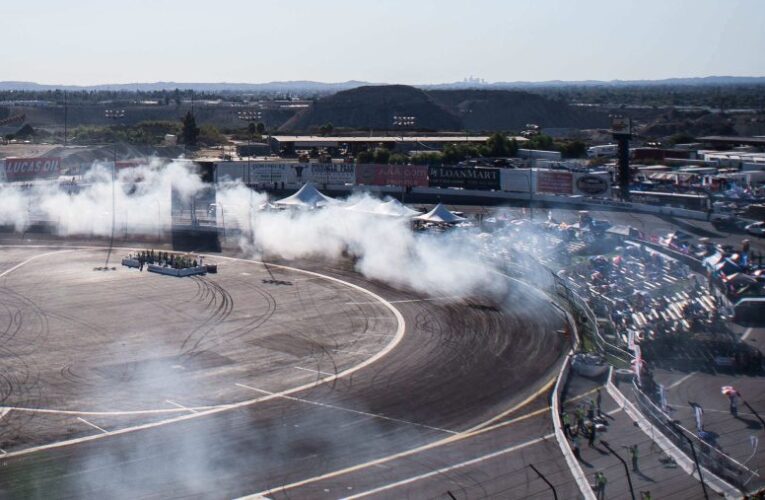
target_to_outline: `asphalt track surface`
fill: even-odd
[[[91,269],[103,261],[103,249],[0,248],[0,290],[4,298],[0,314],[1,351],[0,496],[7,498],[90,498],[183,497],[228,498],[258,493],[273,498],[337,498],[342,497],[435,498],[550,498],[550,489],[528,466],[533,463],[555,486],[561,498],[573,498],[579,494],[552,434],[546,395],[569,345],[560,332],[564,319],[548,299],[519,284],[512,284],[503,300],[427,296],[365,279],[347,267],[313,263],[295,265],[325,277],[275,266],[218,258],[221,273],[198,279],[176,279],[123,269],[100,273]]]

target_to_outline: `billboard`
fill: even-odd
[[[116,170],[120,170],[139,167],[144,165],[148,165],[149,162],[146,160],[134,159],[132,160],[124,160],[116,161],[114,165]]]
[[[5,158],[4,171],[5,180],[10,182],[21,181],[28,181],[38,179],[47,179],[56,178],[61,175],[61,159],[58,157],[41,157],[37,158]]]
[[[387,185],[403,187],[428,187],[428,167],[416,165],[394,165],[372,164],[361,164],[356,166],[356,184],[384,186]]]
[[[500,175],[502,190],[509,192],[517,192],[528,193],[530,192],[533,180],[533,172],[529,169],[511,169],[505,168],[501,170]]]
[[[249,166],[249,174],[247,178],[247,183],[252,184],[266,184],[271,185],[275,183],[281,183],[286,182],[286,173],[288,166],[288,164],[268,163],[266,164],[254,164]]]
[[[611,121],[611,129],[612,135],[617,136],[622,136],[629,137],[631,134],[631,122],[628,117],[618,116],[612,116]]]
[[[318,184],[330,184],[337,185],[354,184],[356,179],[354,164],[340,163],[323,163],[321,164],[311,164],[309,171],[309,180]]]
[[[609,174],[578,174],[575,176],[574,187],[575,194],[587,196],[610,197],[610,178]]]
[[[566,194],[569,195],[573,194],[573,173],[565,171],[543,170],[536,170],[536,192],[541,193]]]
[[[485,190],[500,190],[500,174],[499,169],[493,168],[472,168],[442,167],[433,166],[428,167],[429,187],[457,187],[466,189]]]

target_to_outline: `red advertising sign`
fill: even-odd
[[[569,195],[573,193],[573,176],[571,172],[551,171],[542,171],[540,170],[536,172],[537,181],[536,188],[536,192],[544,193],[565,194]]]
[[[424,187],[428,186],[428,167],[415,165],[393,165],[371,164],[356,165],[356,184],[372,185],[414,186],[420,186]]]
[[[57,178],[61,173],[61,159],[52,157],[46,158],[41,157],[39,158],[11,158],[5,159],[4,174],[5,172],[5,180],[10,182],[17,181],[25,181],[37,179],[42,179]]]
[[[133,168],[141,166],[147,164],[147,161],[143,160],[133,159],[135,160],[121,160],[115,162],[115,170],[121,170],[129,168]]]

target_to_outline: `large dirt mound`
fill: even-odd
[[[337,128],[389,130],[393,128],[393,115],[414,115],[416,119],[416,128],[422,130],[521,130],[526,124],[533,123],[548,127],[592,128],[608,126],[607,115],[569,106],[564,103],[523,91],[485,90],[440,90],[426,91],[403,85],[387,86],[368,86],[341,92],[319,100],[310,108],[306,109],[281,126],[282,131],[312,131],[327,123],[331,123]]]
[[[461,118],[464,128],[472,130],[520,130],[527,124],[534,123],[546,128],[568,127],[573,128],[596,128],[608,126],[608,117],[603,113],[598,113],[570,106],[563,102],[549,99],[535,94],[521,91],[491,90],[436,90],[427,92],[434,100]]]
[[[312,107],[305,110],[283,124],[280,130],[293,131],[308,131],[319,127],[330,122],[336,127],[359,129],[393,130],[394,115],[416,116],[416,128],[428,130],[461,130],[461,120],[433,100],[428,93],[416,88],[402,85],[391,86],[367,86],[341,92],[318,100]]]

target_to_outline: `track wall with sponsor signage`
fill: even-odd
[[[219,181],[230,180],[238,180],[249,185],[283,184],[291,187],[309,182],[337,185],[354,184],[356,180],[355,164],[322,164],[261,162],[257,163],[237,162],[219,162],[216,166],[216,176]]]
[[[553,170],[535,170],[535,180],[534,184],[536,193],[545,193],[569,195],[573,195],[573,181],[574,177],[573,172]]]
[[[58,157],[40,157],[38,158],[6,158],[3,163],[0,173],[0,179],[9,182],[29,181],[39,179],[53,179],[58,178],[61,174],[61,159]]]
[[[447,188],[452,187],[481,190],[500,190],[500,173],[499,169],[493,168],[468,168],[450,167],[433,166],[428,167],[429,187],[443,187]]]
[[[356,166],[356,184],[363,185],[389,186],[408,187],[424,187],[428,186],[428,166],[404,165],[362,164]]]
[[[610,198],[611,194],[611,181],[610,174],[606,173],[574,173],[573,188],[574,194],[586,196],[590,196]]]
[[[500,171],[501,187],[502,191],[512,192],[529,193],[533,183],[534,172],[530,169],[513,169],[505,168]]]

